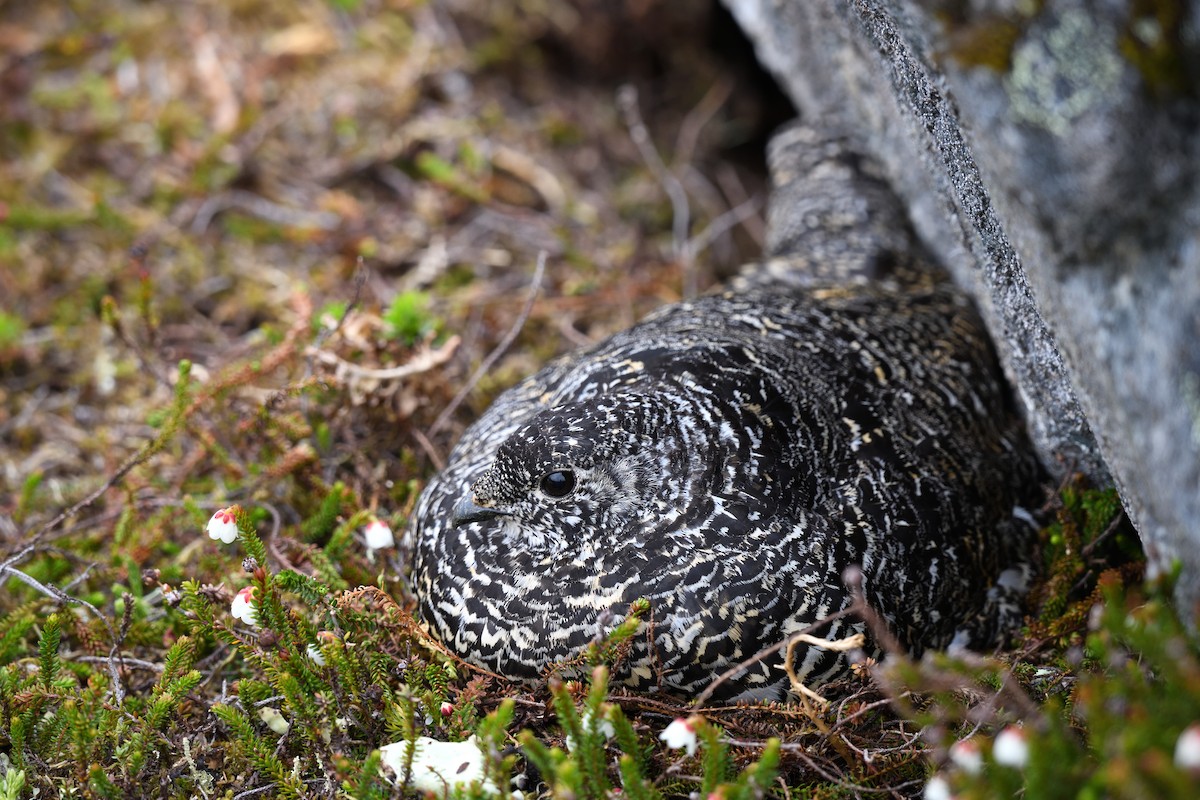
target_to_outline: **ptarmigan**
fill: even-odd
[[[1033,535],[1017,508],[1038,494],[1038,467],[984,329],[970,302],[922,252],[894,195],[844,140],[797,125],[776,137],[771,149],[772,191],[767,258],[744,269],[723,292],[661,309],[630,329],[550,364],[506,393],[468,430],[419,500],[411,525],[414,588],[422,617],[435,635],[465,660],[510,677],[534,677],[549,664],[574,655],[640,597],[650,600],[652,617],[616,680],[682,694],[697,692],[718,673],[850,603],[842,572],[851,565],[861,566],[865,596],[913,652],[958,643],[987,648],[1018,618],[1012,599],[1029,570]],[[780,697],[787,686],[781,651],[745,670],[730,686],[743,697]],[[794,650],[794,672],[816,686],[846,669],[845,655],[807,644]],[[845,617],[824,629],[831,638],[861,630],[861,621]]]

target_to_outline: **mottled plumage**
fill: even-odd
[[[744,269],[727,291],[661,309],[641,323],[594,346],[561,358],[507,392],[470,428],[420,499],[413,518],[414,586],[423,619],[450,648],[469,661],[512,677],[535,677],[546,665],[575,653],[642,596],[652,601],[653,647],[640,635],[619,681],[680,692],[698,691],[717,673],[850,603],[841,575],[849,565],[862,565],[867,599],[883,613],[900,640],[914,650],[965,642],[989,647],[1014,615],[1009,601],[1029,555],[1031,532],[1013,513],[1036,489],[1036,467],[980,321],[966,297],[925,260],[888,188],[840,141],[798,126],[777,137],[772,152],[773,194],[767,259]],[[778,656],[751,667],[732,686],[748,696],[778,696],[786,684]],[[796,649],[796,672],[817,685],[845,669],[844,657],[812,646]],[[862,625],[852,618],[832,624],[829,635],[845,636]]]

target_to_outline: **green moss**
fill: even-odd
[[[1,310],[0,311],[0,348],[8,347],[19,344],[24,333],[25,329],[25,322],[19,317]]]
[[[262,244],[279,243],[286,240],[286,235],[281,225],[241,214],[235,211],[228,211],[221,215],[221,223],[226,233],[233,237],[241,239],[247,243]]]
[[[15,256],[17,248],[17,239],[13,230],[0,223],[0,259],[9,259]]]
[[[7,214],[1,223],[4,227],[19,231],[62,231],[77,227],[92,220],[93,214],[86,212],[40,207],[29,205],[11,205],[7,210]]]
[[[389,337],[411,346],[440,327],[440,320],[430,312],[431,296],[423,292],[410,290],[397,294],[383,315]]]
[[[476,280],[476,273],[470,264],[454,264],[449,267],[439,278],[435,284],[432,293],[439,295],[452,295],[456,290],[469,285]]]
[[[1195,96],[1197,91],[1196,75],[1189,72],[1181,31],[1188,15],[1188,4],[1180,0],[1133,0],[1129,7],[1129,17],[1121,32],[1118,44],[1120,52],[1128,62],[1136,68],[1151,95],[1160,99],[1184,95]]]
[[[471,201],[480,203],[487,202],[489,195],[485,188],[478,183],[477,179],[472,173],[469,164],[463,169],[441,158],[430,151],[422,151],[415,159],[414,166],[417,174],[428,180],[438,184],[459,194]]]
[[[944,54],[964,67],[984,67],[1002,75],[1008,73],[1012,66],[1013,52],[1025,29],[1027,22],[1026,18],[991,15],[982,15],[979,19],[951,28]]]

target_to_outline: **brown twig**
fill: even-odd
[[[34,552],[38,548],[30,545],[0,564],[0,576],[8,575],[13,577],[60,603],[83,606],[92,612],[107,630],[112,645],[107,659],[114,701],[118,705],[124,700],[124,688],[120,680],[120,669],[117,664],[122,660],[120,646],[127,630],[128,622],[124,625],[120,634],[112,628],[108,620],[94,605],[87,601],[69,594],[55,586],[44,584],[12,565]],[[126,603],[126,616],[131,622],[132,598],[127,596]]]
[[[702,252],[718,237],[735,226],[754,216],[758,212],[761,205],[760,199],[752,196],[735,207],[731,208],[713,220],[690,240],[689,247],[693,253]]]
[[[514,323],[497,346],[493,349],[433,423],[426,435],[431,440],[447,423],[466,397],[495,364],[511,345],[528,319],[539,291],[545,270],[546,260],[546,251],[541,251],[538,256],[535,272],[525,299],[522,309]]]
[[[731,96],[735,87],[731,80],[722,79],[715,82],[700,100],[686,115],[680,125],[676,140],[675,153],[676,163],[687,163],[692,160],[702,131]]]
[[[715,175],[717,183],[731,208],[741,206],[753,197],[747,192],[740,179],[737,170],[727,163],[719,166]],[[757,214],[740,221],[743,229],[760,248],[764,246],[766,240],[765,225],[761,214]]]
[[[1086,560],[1090,558],[1096,547],[1112,536],[1119,528],[1126,516],[1122,508],[1116,514],[1104,531],[1092,541],[1085,545],[1082,549],[1080,554],[1082,559]]]
[[[441,471],[445,466],[445,459],[435,445],[423,431],[414,428],[411,432],[413,436],[429,458],[433,465],[436,471]]]
[[[68,519],[95,502],[133,470],[156,454],[160,448],[159,436],[144,444],[138,452],[128,457],[116,471],[100,486],[41,526],[29,540],[31,545],[36,544],[48,533]]]
[[[655,147],[651,136],[642,118],[638,104],[638,93],[634,86],[627,84],[618,89],[617,102],[630,135],[642,158],[670,200],[673,214],[673,250],[675,259],[680,263],[684,271],[686,284],[694,283],[692,264],[693,255],[689,247],[688,232],[690,228],[690,209],[687,194],[682,184],[666,165]]]

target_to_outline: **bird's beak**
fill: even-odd
[[[456,528],[469,523],[496,518],[504,513],[494,508],[489,508],[478,505],[470,499],[466,498],[459,501],[455,506],[452,513],[452,523]]]

